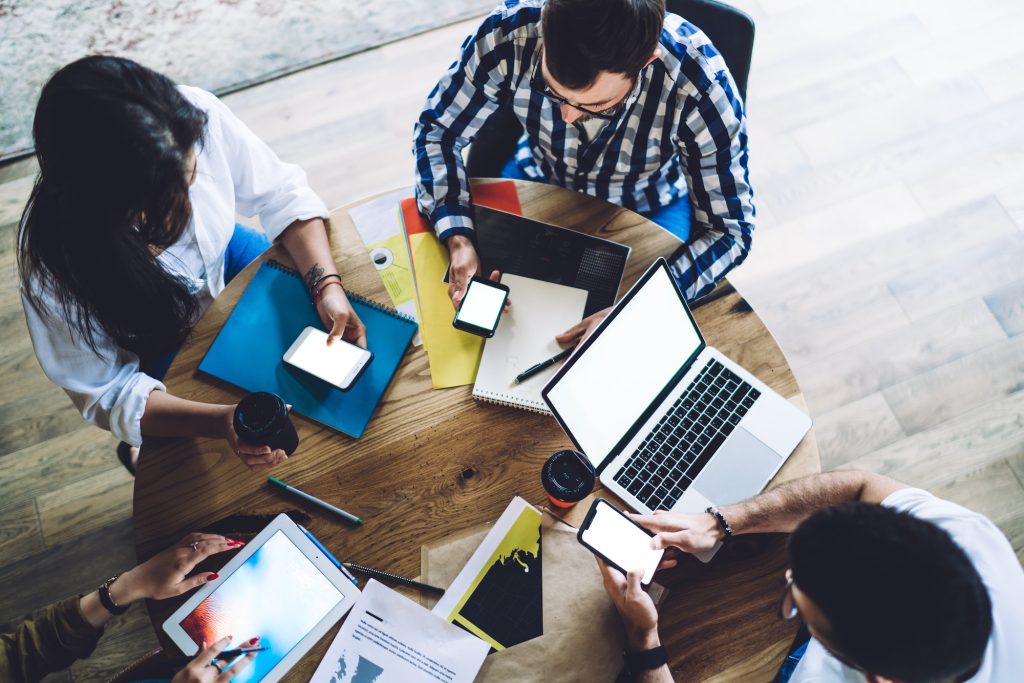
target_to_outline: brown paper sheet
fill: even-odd
[[[543,580],[544,635],[488,656],[476,680],[480,682],[499,681],[533,682],[614,681],[621,668],[624,637],[621,622],[603,587],[601,576],[592,554],[576,541],[575,530],[545,515],[541,543]],[[434,585],[449,586],[490,529],[482,527],[442,543],[422,547],[421,561],[423,580]],[[430,598],[425,605],[431,608],[437,599]]]

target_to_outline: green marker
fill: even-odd
[[[356,516],[330,504],[283,482],[272,476],[268,476],[268,482],[277,486],[324,509],[334,513],[351,522],[358,524],[362,524],[364,520]]]

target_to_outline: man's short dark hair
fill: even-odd
[[[981,661],[993,626],[989,594],[972,562],[946,531],[932,523],[878,504],[848,503],[817,512],[799,526],[789,540],[789,557],[795,585],[816,604],[830,624],[824,635],[835,652],[870,673],[916,683],[947,680],[966,673]]]
[[[657,47],[665,15],[665,0],[548,0],[543,9],[542,26],[546,65],[552,76],[561,84],[576,91],[591,86],[601,71],[635,77],[646,64]]]

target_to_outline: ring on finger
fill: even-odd
[[[224,669],[222,668],[221,663],[217,660],[213,660],[207,665],[213,667],[219,672],[223,672]]]
[[[189,546],[194,552],[198,550],[198,541],[193,541],[193,542],[189,544]]]

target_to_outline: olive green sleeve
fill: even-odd
[[[85,658],[92,654],[104,629],[90,625],[82,615],[78,595],[48,606],[38,618],[22,622],[13,633],[0,634],[0,681],[36,682],[49,673],[65,669],[78,659]]]

